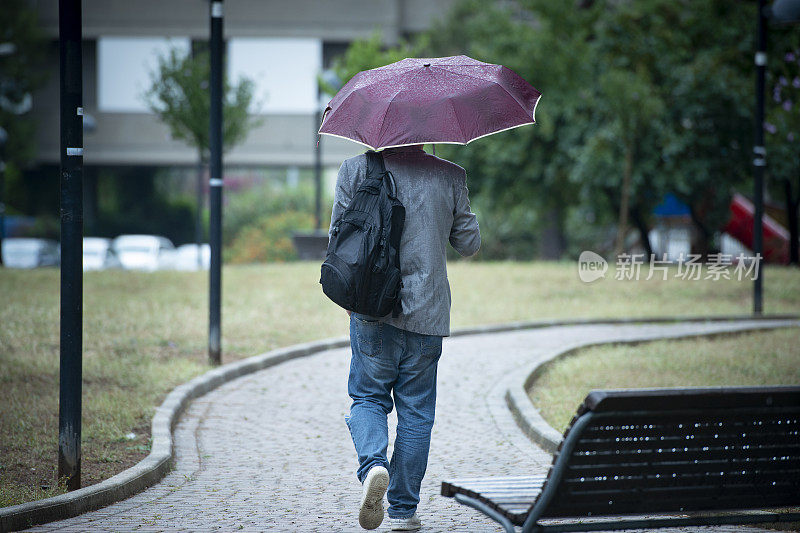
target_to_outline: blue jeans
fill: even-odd
[[[388,515],[392,518],[407,518],[413,515],[419,502],[420,485],[426,470],[435,411],[437,367],[442,347],[442,337],[415,333],[372,320],[367,317],[353,313],[350,322],[350,333],[352,354],[348,387],[348,392],[352,400],[350,415],[346,418],[359,460],[358,477],[362,483],[371,467],[381,465],[388,469],[390,480],[387,494],[389,503]],[[398,425],[391,462],[387,460],[388,435],[387,417],[395,403],[397,410]]]

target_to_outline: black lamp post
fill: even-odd
[[[221,276],[222,256],[221,252],[222,238],[222,195],[223,179],[222,175],[223,113],[222,103],[223,95],[223,0],[211,0],[210,5],[210,133],[209,137],[210,153],[210,165],[209,194],[210,216],[209,240],[211,252],[209,278],[210,291],[209,304],[209,360],[212,365],[219,365],[221,361]]]
[[[69,490],[79,489],[81,485],[82,338],[82,250],[83,216],[82,192],[83,176],[83,153],[82,60],[81,53],[82,23],[81,0],[59,0],[60,77],[60,128],[61,132],[60,155],[61,276],[60,325],[60,377],[58,478],[65,481]]]
[[[754,219],[753,252],[760,263],[763,252],[763,184],[764,168],[766,164],[766,151],[764,145],[764,136],[763,127],[765,112],[765,75],[767,60],[766,46],[767,36],[767,20],[779,24],[791,24],[800,22],[800,0],[776,0],[768,9],[765,5],[765,0],[758,0],[757,50],[755,55],[756,73],[756,122],[754,146]],[[754,281],[753,311],[755,315],[761,315],[763,311],[763,263],[757,265],[756,275]]]
[[[2,243],[5,236],[5,213],[4,194],[5,186],[4,182],[5,168],[5,146],[7,142],[8,134],[4,128],[0,127],[0,266],[3,266],[2,253]]]

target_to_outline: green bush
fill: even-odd
[[[225,249],[225,262],[230,263],[281,262],[293,260],[297,258],[292,239],[292,234],[297,231],[308,230],[313,227],[313,215],[309,212],[302,212],[295,210],[288,210],[280,213],[264,215],[251,224],[242,227],[234,239]]]
[[[224,243],[228,245],[236,241],[245,229],[251,227],[258,221],[269,216],[274,216],[287,212],[307,213],[313,220],[314,198],[313,184],[302,183],[296,187],[290,187],[266,183],[264,185],[252,188],[248,190],[229,195],[223,219],[223,227]],[[330,200],[324,199],[322,204],[325,209],[330,209]],[[324,217],[325,213],[323,210],[323,225],[328,224]],[[298,230],[302,228],[292,228]]]

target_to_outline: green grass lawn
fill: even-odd
[[[565,430],[577,408],[591,389],[605,389],[701,386],[744,386],[800,384],[800,328],[787,328],[777,330],[701,338],[657,341],[629,345],[621,344],[589,347],[567,355],[549,365],[531,385],[529,396],[547,422],[561,433]]]
[[[149,452],[149,423],[155,408],[173,387],[207,370],[207,273],[176,273],[90,272],[84,278],[83,485],[95,483],[134,464]],[[575,263],[524,263],[455,261],[450,265],[453,327],[549,318],[687,316],[750,313],[752,282],[731,280],[683,281],[672,276],[666,281],[616,281],[608,278],[588,285],[579,281]],[[22,271],[0,269],[0,442],[0,507],[59,493],[55,478],[58,416],[59,272],[53,269]],[[223,277],[223,363],[294,343],[347,334],[348,316],[324,296],[318,283],[320,265],[315,262],[226,267]],[[800,269],[770,268],[765,278],[765,313],[800,313]]]

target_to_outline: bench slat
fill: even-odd
[[[465,486],[477,486],[489,484],[503,484],[526,483],[531,483],[542,482],[547,476],[543,474],[542,475],[530,476],[511,476],[499,478],[494,477],[453,479],[445,481],[448,483]]]
[[[501,501],[510,498],[515,498],[530,499],[531,503],[541,491],[537,489],[527,489],[523,490],[510,490],[490,492],[481,492],[476,495],[482,499],[490,499],[494,501]]]
[[[565,477],[563,482],[567,487],[583,483],[587,486],[594,484],[639,484],[646,483],[653,486],[662,486],[691,483],[725,485],[730,484],[767,485],[774,481],[783,481],[800,478],[800,468],[784,468],[779,463],[773,468],[752,468],[745,470],[741,468],[735,468],[727,471],[707,468],[702,465],[692,465],[695,469],[678,472],[674,469],[666,468],[662,470],[640,468],[638,472],[631,473],[627,475],[606,471],[605,475],[587,476],[582,473],[577,475],[570,472]]]
[[[690,435],[686,437],[645,437],[635,440],[593,439],[589,440],[581,439],[575,448],[575,452],[590,451],[631,451],[645,448],[678,449],[687,447],[702,451],[703,447],[714,448],[729,446],[741,448],[745,441],[750,448],[770,448],[779,445],[793,447],[800,452],[800,434],[791,440],[786,435],[772,434],[762,434],[746,436],[730,434],[716,436],[710,435],[705,437]]]
[[[492,501],[500,506],[506,507],[512,505],[525,505],[530,506],[538,494],[515,495],[511,494],[497,497],[491,497]]]
[[[587,465],[570,465],[567,469],[566,477],[590,477],[608,475],[634,475],[645,471],[649,476],[664,475],[668,473],[694,472],[700,469],[706,469],[710,471],[737,471],[762,468],[774,466],[779,466],[783,469],[792,470],[800,468],[800,456],[776,459],[771,458],[759,458],[753,461],[713,460],[701,460],[684,462],[670,461],[642,462],[627,464],[616,464],[602,463]]]
[[[656,420],[650,419],[649,423],[632,424],[628,418],[624,423],[606,424],[588,429],[583,432],[583,436],[589,439],[596,438],[603,438],[611,435],[615,437],[626,437],[640,435],[683,435],[693,433],[701,434],[748,430],[767,431],[783,431],[788,427],[800,427],[800,418],[793,416],[779,416],[758,420],[740,418],[721,421],[717,419],[684,421],[668,423],[660,423]]]
[[[468,484],[490,482],[504,482],[509,481],[511,482],[523,480],[542,480],[546,478],[547,474],[538,474],[540,475],[510,476],[502,476],[463,478],[459,478],[445,481],[449,483],[462,484]]]
[[[704,451],[700,448],[686,446],[678,448],[666,448],[640,451],[632,450],[608,451],[574,454],[570,459],[571,465],[580,465],[600,463],[605,464],[626,464],[639,463],[651,458],[662,461],[668,461],[691,462],[698,458],[698,453],[704,453],[703,458],[719,460],[748,459],[754,460],[785,456],[796,457],[800,455],[797,446],[784,446],[764,447],[742,450],[740,446],[729,446],[728,449],[718,448]]]
[[[504,487],[541,487],[546,477],[545,475],[539,475],[535,476],[510,476],[499,478],[473,478],[449,480],[443,482],[441,492],[443,496],[451,497],[458,493],[464,494],[469,496],[476,497],[481,490]]]

